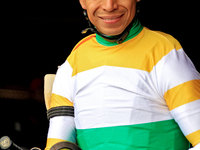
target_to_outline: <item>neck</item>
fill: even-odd
[[[120,44],[129,40],[133,38],[139,34],[143,28],[143,27],[137,18],[138,17],[135,17],[128,27],[125,30],[122,34],[115,36],[109,36],[96,34],[96,40],[101,44],[107,46],[114,46]]]

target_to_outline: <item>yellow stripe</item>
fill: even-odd
[[[186,137],[188,140],[189,142],[190,140],[190,144],[191,142],[193,146],[198,145],[196,144],[200,143],[200,130],[196,131],[186,136]]]
[[[45,150],[49,150],[54,144],[65,141],[67,140],[58,139],[54,138],[49,138],[48,137],[47,142]]]
[[[65,106],[73,106],[73,103],[66,98],[62,96],[52,93],[51,97],[51,101],[50,105],[51,109],[52,107]]]
[[[175,87],[169,90],[165,93],[164,97],[168,106],[170,110],[172,110],[180,106],[196,100],[200,99],[200,80],[192,80],[187,82],[186,82]]]
[[[169,41],[173,46],[174,44],[175,49],[178,50],[182,48],[182,47],[178,41],[172,36],[163,32],[157,31],[156,32],[161,35],[163,35],[168,41],[169,39]]]
[[[92,38],[86,42],[81,44],[76,50],[71,53],[67,60],[70,64],[73,69],[73,73],[72,76],[74,76],[78,73],[95,68],[106,65],[107,66],[114,66],[119,67],[132,68],[146,71],[150,72],[153,68],[163,56],[167,55],[167,54],[176,47],[170,42],[172,42],[180,46],[176,46],[179,48],[181,47],[177,41],[171,38],[170,40],[162,35],[147,29],[143,29],[138,36],[128,41],[116,46],[110,47],[103,46],[97,43],[97,41]]]

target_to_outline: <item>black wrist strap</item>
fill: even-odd
[[[74,117],[74,107],[72,106],[61,106],[57,107],[54,107],[48,110],[47,111],[47,117],[48,119],[52,118],[56,116],[70,116]]]

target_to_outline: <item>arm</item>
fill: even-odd
[[[200,142],[200,76],[199,74],[190,60],[186,55],[182,49],[177,50],[173,50],[163,58],[160,62],[161,66],[156,66],[158,78],[159,88],[162,95],[164,95],[164,98],[169,108],[170,112],[172,116],[179,126],[185,136],[188,140],[193,146],[197,146]]]
[[[51,119],[50,120],[50,124],[48,134],[46,150],[50,149],[54,144],[61,142],[66,141],[74,143],[76,143],[76,134],[74,122],[73,117],[58,116]]]
[[[74,121],[74,112],[73,103],[71,95],[71,90],[70,85],[71,87],[71,82],[70,80],[72,71],[71,67],[68,63],[67,60],[58,70],[54,81],[52,93],[51,98],[50,107],[47,112],[48,119],[50,120],[47,141],[46,150],[48,150],[55,144],[59,142],[66,141],[74,143],[76,143],[76,133]]]

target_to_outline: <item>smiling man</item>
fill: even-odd
[[[186,55],[178,41],[171,36],[163,32],[153,31],[143,27],[139,21],[136,14],[136,5],[139,0],[80,0],[80,4],[85,11],[84,13],[90,27],[84,31],[90,30],[96,33],[83,39],[76,45],[67,59],[58,70],[55,79],[51,99],[51,105],[48,111],[48,116],[50,123],[46,149],[51,148],[55,144],[62,141],[74,143],[78,145],[82,150],[188,150],[191,142],[194,147],[193,150],[200,150],[200,76],[190,59]]]
[[[80,1],[83,9],[87,10],[88,14],[88,16],[93,25],[97,26],[96,27],[99,31],[100,32],[107,35],[118,35],[123,32],[126,27],[130,24],[134,17],[136,13],[136,4],[138,0],[132,0],[118,1],[116,2],[112,0],[83,0]]]

